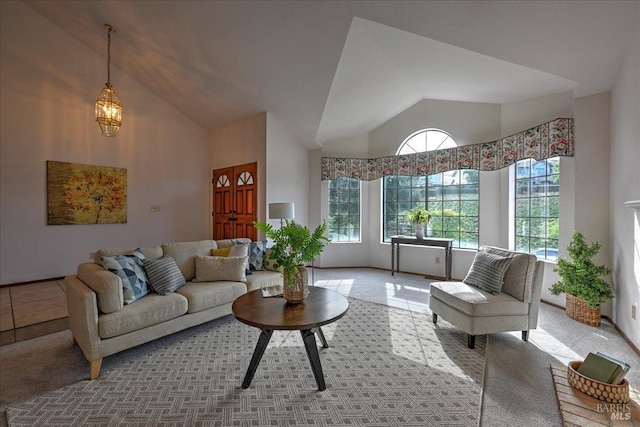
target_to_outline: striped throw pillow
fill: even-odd
[[[173,258],[169,256],[164,256],[160,258],[152,260],[148,259],[144,260],[143,265],[148,278],[150,287],[158,294],[163,295],[174,292],[178,289],[186,284],[185,279]]]
[[[487,292],[494,294],[498,294],[502,288],[505,274],[511,262],[512,258],[485,252],[477,252],[473,262],[469,271],[463,282],[469,285],[475,286]]]

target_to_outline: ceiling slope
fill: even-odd
[[[313,149],[324,141],[366,132],[424,97],[490,103],[544,94],[573,87],[577,97],[609,90],[614,83],[630,41],[640,25],[640,1],[476,1],[472,2],[440,1],[110,1],[28,0],[24,2],[102,57],[105,53],[104,22],[116,27],[112,51],[112,65],[127,74],[208,130],[268,110],[302,143]]]

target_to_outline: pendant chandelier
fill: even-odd
[[[121,126],[122,120],[122,105],[117,95],[110,82],[110,67],[111,57],[110,52],[111,38],[111,34],[116,32],[114,28],[107,24],[104,24],[107,31],[108,42],[107,49],[107,82],[96,100],[95,109],[95,117],[103,136],[111,137],[115,137]]]

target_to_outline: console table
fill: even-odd
[[[452,261],[451,262],[452,253],[453,239],[443,238],[428,238],[418,239],[412,236],[391,236],[391,271],[393,276],[396,271],[400,271],[400,244],[409,245],[440,247],[444,248],[445,252],[445,281],[451,281],[451,277]]]

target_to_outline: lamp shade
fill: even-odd
[[[291,219],[295,217],[294,212],[294,203],[288,202],[286,203],[270,203],[268,207],[269,207],[269,219]]]

